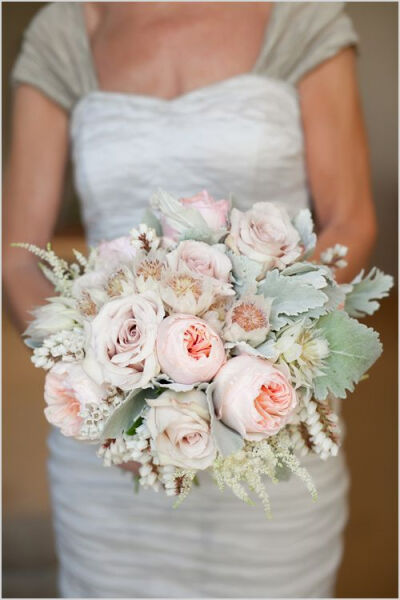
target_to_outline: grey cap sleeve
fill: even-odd
[[[336,55],[341,49],[351,46],[357,46],[358,38],[353,28],[351,20],[344,10],[344,3],[330,2],[318,2],[300,3],[282,2],[275,5],[270,24],[267,28],[266,39],[263,52],[260,58],[257,70],[271,77],[282,79],[295,85],[299,82],[301,78],[324,61]]]
[[[96,79],[93,71],[89,46],[84,24],[82,8],[81,3],[63,2],[56,2],[42,8],[33,19],[24,34],[21,51],[14,65],[11,75],[11,80],[14,85],[21,83],[29,83],[69,112],[74,105],[83,95],[96,88]]]

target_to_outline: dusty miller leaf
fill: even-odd
[[[154,396],[155,391],[150,389],[146,389],[142,390],[135,390],[130,393],[125,400],[112,414],[106,422],[101,436],[102,440],[112,438],[112,439],[116,438],[129,429],[134,421],[141,415],[142,411],[146,404],[146,399]]]
[[[162,229],[160,221],[150,208],[146,208],[141,222],[149,227],[153,228],[156,232],[157,236],[162,236]]]
[[[355,385],[381,354],[382,348],[377,332],[370,328],[349,317],[344,311],[335,311],[320,318],[315,326],[328,342],[330,354],[325,360],[324,374],[317,377],[314,381],[314,389],[315,397],[319,400],[324,400],[330,392],[337,398],[346,398],[346,391],[353,391]]]
[[[300,235],[301,241],[304,247],[304,252],[303,256],[306,257],[310,255],[313,251],[315,247],[317,239],[313,229],[314,226],[310,210],[308,209],[302,209],[296,216],[293,220],[293,224],[295,228],[296,228]]]
[[[240,434],[234,431],[223,423],[216,417],[212,396],[215,385],[213,383],[207,386],[206,393],[207,399],[211,420],[211,432],[216,445],[221,455],[225,457],[230,455],[238,451],[243,447],[244,442]]]
[[[363,271],[352,281],[352,290],[346,295],[345,304],[345,310],[351,316],[359,318],[368,315],[372,315],[380,306],[377,300],[388,296],[389,292],[393,285],[393,277],[385,274],[377,268],[373,268],[363,279]]]
[[[327,295],[320,290],[316,289],[312,286],[297,281],[295,277],[288,277],[282,276],[277,269],[267,272],[265,280],[260,287],[260,291],[265,297],[273,299],[270,317],[270,321],[272,329],[279,329],[287,323],[291,321],[290,317],[302,314],[313,308],[322,307],[328,299]]]

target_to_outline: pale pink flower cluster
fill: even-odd
[[[236,292],[230,252],[263,264],[265,268],[284,267],[298,258],[302,251],[299,234],[283,209],[268,203],[259,203],[246,213],[231,208],[226,199],[215,201],[205,190],[193,197],[179,199],[180,207],[189,207],[198,213],[212,234],[212,241],[185,239],[180,241],[173,217],[160,214],[162,239],[149,226],[142,225],[128,236],[100,243],[93,252],[83,273],[73,281],[65,315],[56,313],[62,327],[80,326],[85,334],[84,359],[74,362],[58,361],[48,373],[45,386],[46,418],[65,435],[80,438],[85,407],[106,406],[110,395],[117,393],[127,398],[131,392],[159,387],[165,380],[169,388],[156,398],[148,399],[146,423],[159,464],[189,469],[205,469],[213,463],[218,452],[218,446],[213,434],[212,421],[218,419],[245,440],[259,440],[277,433],[288,421],[296,407],[297,399],[288,374],[265,359],[248,352],[235,357],[230,350],[237,344],[250,348],[263,343],[269,334],[271,301],[259,295]],[[205,390],[211,382],[215,385],[210,404]],[[46,332],[46,326],[37,323],[36,330]],[[47,327],[52,333],[55,326],[52,322]]]

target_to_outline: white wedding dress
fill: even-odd
[[[49,27],[54,11],[65,11],[64,24],[76,9],[67,2],[51,6],[28,32],[24,48],[15,70],[14,80],[33,84],[71,111],[71,144],[77,190],[81,200],[85,227],[90,245],[125,234],[140,221],[151,193],[160,187],[178,197],[189,196],[205,188],[217,199],[233,194],[237,207],[245,209],[260,201],[279,201],[295,212],[309,204],[299,103],[295,81],[300,72],[297,62],[291,80],[272,76],[276,68],[276,46],[292,23],[291,39],[300,34],[306,70],[356,40],[340,8],[315,8],[299,3],[311,24],[300,20],[300,32],[292,27],[299,9],[295,6],[276,5],[266,44],[253,71],[191,92],[171,101],[141,95],[101,92],[92,85],[77,94],[77,86],[67,87],[60,74],[78,72],[79,60],[68,60],[77,47],[83,53],[84,38],[71,45],[71,25],[54,39],[61,26],[59,15]],[[319,500],[314,504],[303,483],[295,477],[278,485],[269,484],[273,518],[267,521],[261,507],[244,506],[228,489],[222,494],[207,475],[200,477],[200,484],[176,511],[171,506],[173,501],[162,493],[142,490],[136,495],[131,475],[116,468],[105,468],[96,456],[96,447],[68,439],[53,430],[49,442],[50,453],[49,468],[57,548],[60,562],[60,588],[62,597],[173,597],[178,598],[225,597],[290,598],[331,597],[342,552],[342,535],[347,516],[346,494],[348,479],[342,453],[324,463],[314,456],[304,459],[319,491]],[[48,54],[50,36],[58,50],[67,38],[62,50]],[[285,66],[291,53],[280,57],[280,64]],[[306,48],[311,48],[313,58],[306,58]],[[318,42],[315,31],[322,32]],[[279,10],[284,22],[279,24]]]

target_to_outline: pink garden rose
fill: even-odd
[[[157,355],[163,372],[169,376],[176,382],[186,384],[210,381],[225,361],[225,352],[222,340],[206,321],[191,315],[176,313],[163,320],[158,329],[157,344]]]
[[[179,202],[184,206],[189,206],[197,210],[206,222],[210,229],[217,230],[227,227],[229,210],[229,201],[224,199],[216,201],[210,196],[206,190],[203,191],[192,197],[179,199]],[[169,225],[166,218],[162,216],[162,221],[163,235],[167,238],[177,241],[179,236],[175,229]]]
[[[158,326],[164,316],[164,311],[162,303],[157,293],[149,290],[139,294],[133,294],[115,299],[108,302],[102,307],[97,315],[88,325],[88,348],[84,362],[84,369],[99,383],[107,382],[124,390],[128,390],[143,387],[159,372],[159,366],[156,355],[155,346]]]
[[[172,465],[186,469],[205,469],[210,466],[215,458],[216,450],[211,434],[210,417],[206,396],[203,392],[196,390],[185,392],[176,392],[169,390],[161,394],[158,398],[146,401],[151,406],[146,419],[146,423],[151,434],[161,465]]]
[[[229,360],[221,369],[215,378],[214,402],[217,415],[224,423],[239,433],[245,439],[252,441],[258,441],[266,437],[277,433],[287,422],[297,404],[296,392],[284,374],[268,361],[254,356],[240,355]]]
[[[213,278],[225,283],[229,282],[232,268],[232,263],[228,257],[221,248],[216,245],[212,246],[204,242],[191,240],[186,240],[179,243],[176,249],[167,254],[167,258],[168,266],[173,270],[178,270],[181,265],[186,265],[189,270],[196,273]]]
[[[105,395],[104,389],[93,381],[85,372],[80,364],[72,362],[71,363],[60,361],[53,366],[46,376],[45,385],[44,396],[47,406],[44,411],[47,419],[52,425],[60,428],[63,435],[70,437],[78,437],[82,423],[82,419],[79,415],[82,406],[86,404],[99,404]]]
[[[263,263],[267,269],[284,267],[294,262],[302,254],[302,247],[300,243],[300,235],[291,222],[287,211],[281,206],[267,202],[255,203],[249,211],[242,212],[234,208],[231,213],[231,229],[225,243],[237,254],[241,254],[257,262]]]

